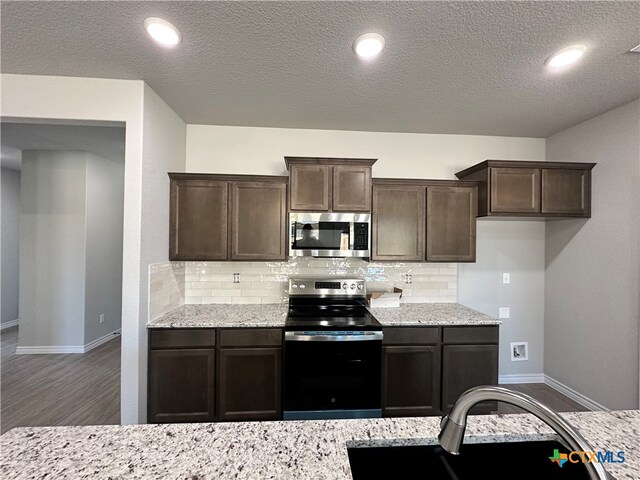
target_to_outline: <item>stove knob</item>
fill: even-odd
[[[356,287],[356,285],[352,283],[350,286],[351,290],[354,290]]]
[[[304,284],[302,284],[298,287],[302,290],[304,290],[306,288]]]
[[[292,284],[291,288],[294,290],[298,289],[298,285],[296,284]]]
[[[357,287],[358,290],[362,290],[363,289],[363,285],[362,284],[358,284]]]
[[[348,287],[347,283],[344,283],[342,286],[342,287],[345,291]]]

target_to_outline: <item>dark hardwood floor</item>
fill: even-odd
[[[84,354],[19,355],[15,354],[18,338],[18,326],[0,331],[1,349],[0,432],[3,433],[14,427],[33,426],[111,424],[120,424],[120,336]]]
[[[529,384],[505,384],[499,386],[524,393],[543,403],[553,410],[558,412],[579,411],[587,411],[588,409],[545,384],[541,383],[533,383]],[[522,409],[502,402],[498,402],[498,413],[525,413]]]

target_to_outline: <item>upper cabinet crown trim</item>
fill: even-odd
[[[247,175],[198,173],[168,172],[169,179],[178,180],[204,180],[227,181],[232,182],[236,181],[261,182],[275,182],[280,183],[284,182],[288,184],[289,176],[257,175]]]
[[[456,177],[460,178],[460,179],[478,171],[491,167],[520,168],[568,169],[585,170],[591,170],[597,163],[571,162],[532,161],[502,160],[492,160],[488,159],[456,173]]]
[[[344,158],[322,157],[298,157],[286,156],[284,157],[287,170],[289,170],[291,164],[305,165],[342,165],[365,166],[372,166],[378,159],[354,158]]]

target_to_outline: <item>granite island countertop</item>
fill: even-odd
[[[284,327],[287,315],[288,305],[284,304],[228,304],[184,305],[148,323],[148,328],[204,328],[265,327],[280,328]],[[453,326],[500,325],[501,321],[456,303],[406,303],[397,308],[370,308],[368,309],[383,326]]]
[[[0,473],[4,479],[54,478],[58,479],[154,479],[161,478],[198,480],[235,478],[242,479],[351,479],[347,447],[436,444],[440,418],[434,417],[345,420],[256,422],[109,426],[15,428],[0,437],[1,450]],[[624,451],[625,463],[605,464],[605,469],[617,479],[637,479],[640,471],[640,410],[628,411],[567,413],[560,414],[577,428],[595,450]],[[465,442],[517,441],[555,439],[555,433],[531,414],[469,416]]]

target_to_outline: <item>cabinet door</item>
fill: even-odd
[[[205,180],[180,180],[172,179],[171,184],[170,207],[170,247],[169,256],[170,260],[227,260],[227,231],[228,183],[224,182]]]
[[[358,212],[369,212],[371,208],[371,167],[361,166],[335,165],[333,169],[333,211]]]
[[[374,185],[373,189],[372,234],[372,260],[424,261],[425,206],[425,187],[415,186],[400,186]]]
[[[440,414],[440,348],[436,346],[389,346],[383,348],[383,371],[382,406],[384,416],[414,416]]]
[[[556,169],[542,169],[542,213],[563,214],[574,216],[590,216],[590,205],[591,189],[590,180],[591,174],[590,170]]]
[[[476,254],[476,229],[477,191],[476,187],[454,187],[435,186],[427,187],[426,218],[426,260],[436,262],[474,262]]]
[[[498,345],[444,345],[442,352],[442,408],[444,413],[448,413],[458,397],[468,389],[480,385],[497,385],[498,367]],[[489,413],[496,403],[481,404],[476,408],[472,409],[472,413]]]
[[[490,207],[491,213],[540,213],[540,169],[522,168],[506,168],[500,167],[498,168],[492,167],[490,177]]]
[[[232,186],[231,233],[231,258],[235,260],[284,260],[286,252],[286,184],[270,182],[234,182]]]
[[[224,348],[220,350],[218,377],[219,403],[219,419],[224,420],[276,420],[282,418],[281,395],[282,386],[281,381],[281,348]]]
[[[290,165],[290,209],[293,211],[330,211],[331,169],[333,167],[327,165]]]
[[[166,350],[151,350],[149,354],[148,397],[148,422],[153,423],[214,421],[214,349],[168,349]]]

